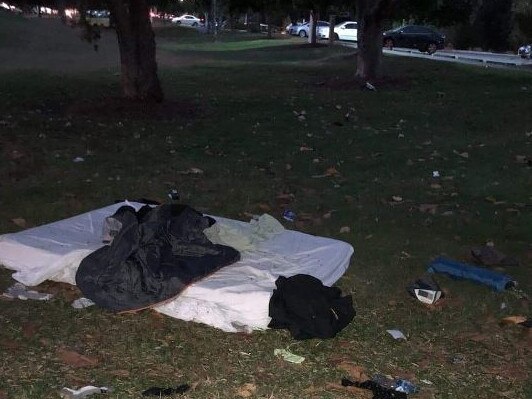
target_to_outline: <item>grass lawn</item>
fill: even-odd
[[[500,318],[511,315],[531,315],[526,295],[532,287],[532,187],[531,170],[518,156],[532,157],[532,74],[525,72],[498,70],[404,58],[385,58],[386,79],[375,92],[363,91],[353,83],[355,59],[350,49],[311,49],[290,39],[264,48],[265,41],[254,37],[213,44],[207,38],[183,37],[165,32],[159,40],[160,51],[176,59],[159,65],[162,84],[173,111],[149,118],[146,114],[112,115],[101,104],[119,95],[119,76],[104,69],[64,75],[56,72],[3,70],[0,74],[0,234],[22,230],[11,220],[22,217],[29,228],[112,203],[115,199],[144,197],[164,200],[169,189],[178,188],[183,201],[204,212],[243,220],[265,211],[279,218],[286,207],[299,214],[294,224],[283,221],[287,228],[344,240],[356,247],[351,266],[338,285],[353,296],[358,316],[336,339],[295,341],[284,331],[263,331],[247,335],[225,333],[203,325],[183,322],[147,311],[134,315],[116,315],[94,307],[79,311],[69,305],[79,294],[75,287],[45,282],[39,289],[58,294],[48,303],[0,300],[0,398],[57,398],[61,386],[105,385],[115,388],[108,398],[137,398],[146,387],[191,384],[195,388],[179,398],[245,398],[245,385],[255,398],[357,398],[346,390],[331,388],[346,374],[337,366],[346,360],[366,368],[367,372],[406,377],[422,386],[418,398],[524,398],[532,396],[529,374],[531,334],[521,326],[500,326]],[[427,307],[409,297],[404,288],[423,273],[430,259],[441,254],[465,261],[470,248],[488,241],[521,260],[521,265],[504,270],[519,281],[520,292],[495,293],[483,286],[438,277],[448,296],[437,306]],[[97,361],[92,367],[76,368],[60,360],[60,348],[75,351]],[[307,359],[298,366],[273,357],[274,348],[287,348]],[[13,283],[9,271],[0,268],[0,293]],[[408,341],[394,341],[385,331],[396,327],[408,336]],[[178,65],[181,50],[198,61],[195,65]],[[185,175],[178,172],[193,167],[203,169],[204,175]],[[420,204],[436,204],[435,213],[421,213]],[[317,179],[332,167],[339,173]],[[284,202],[282,194],[293,194],[291,202]],[[86,162],[72,162],[80,155]],[[351,232],[339,233],[347,225]],[[9,46],[0,49],[7,56]]]

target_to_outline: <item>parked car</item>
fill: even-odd
[[[111,25],[111,18],[109,10],[88,10],[86,13],[86,21],[89,25],[103,27],[108,29]]]
[[[357,41],[358,31],[358,26],[357,22],[351,21],[347,21],[339,24],[334,27],[335,40]],[[325,28],[320,28],[318,32],[318,37],[322,39],[329,39],[329,28],[328,26]]]
[[[518,54],[521,58],[526,59],[532,59],[532,44],[527,44],[529,45],[524,45],[519,48],[518,50]]]
[[[309,35],[310,28],[310,24],[311,23],[308,22],[301,24],[291,27],[289,33],[292,35],[296,35],[302,37],[308,37]],[[329,23],[325,21],[317,21],[317,25],[316,29],[318,33],[321,28],[327,27],[328,28],[329,27]]]
[[[178,17],[176,17],[172,18],[171,22],[173,23],[182,25],[195,27],[199,26],[202,22],[200,19],[192,15],[189,15],[185,14]]]
[[[428,27],[415,25],[407,25],[387,31],[383,33],[383,43],[384,47],[391,49],[394,47],[398,47],[415,48],[422,52],[426,52],[431,55],[439,49],[443,49],[444,47],[445,36]]]

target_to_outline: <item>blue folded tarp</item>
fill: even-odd
[[[517,285],[516,281],[511,278],[510,276],[487,269],[452,260],[444,257],[438,257],[429,264],[428,268],[428,272],[433,273],[440,273],[445,274],[454,278],[471,280],[491,287],[498,291],[502,291],[506,289],[511,288]]]

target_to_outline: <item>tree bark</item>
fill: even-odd
[[[157,74],[156,51],[155,39],[149,16],[149,8],[146,0],[112,0],[112,9],[116,26],[120,54],[121,68],[121,81],[124,96],[129,99],[159,102],[163,100],[163,94]]]
[[[398,0],[358,0],[357,4],[358,20],[358,49],[357,60],[356,77],[365,81],[369,81],[377,79],[381,76],[382,54],[382,24],[384,19],[390,12],[392,7]]]
[[[332,46],[334,45],[335,35],[334,37],[335,33],[334,31],[336,16],[334,15],[330,15],[329,22],[329,45]]]

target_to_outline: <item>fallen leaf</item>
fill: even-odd
[[[271,207],[268,204],[264,203],[260,203],[258,206],[261,211],[265,212],[269,212],[271,211]]]
[[[510,316],[503,318],[501,321],[502,324],[506,325],[517,324],[525,322],[527,319],[526,317],[522,316]]]
[[[419,211],[422,213],[436,214],[438,206],[437,204],[420,204],[419,207]]]
[[[453,150],[453,154],[454,153],[459,156],[463,158],[469,158],[469,156],[468,152],[459,152],[455,150]]]
[[[328,176],[336,176],[341,174],[336,170],[336,168],[335,167],[328,167],[325,173]]]
[[[367,381],[369,378],[365,371],[364,367],[355,364],[351,362],[345,361],[337,365],[337,369],[338,368],[348,373],[351,378],[356,381],[361,382]]]
[[[98,364],[98,359],[82,355],[77,352],[69,350],[63,348],[59,348],[56,352],[57,355],[62,362],[70,366],[78,368],[86,367],[90,367],[94,366]]]
[[[247,398],[252,397],[255,393],[257,389],[256,385],[251,383],[246,383],[237,389],[236,392],[237,395],[243,398]]]
[[[25,228],[27,224],[26,220],[23,218],[13,218],[15,219],[11,219],[11,222],[18,226],[22,228]]]
[[[343,234],[344,233],[350,233],[351,230],[349,226],[344,226],[340,228],[339,232]]]

